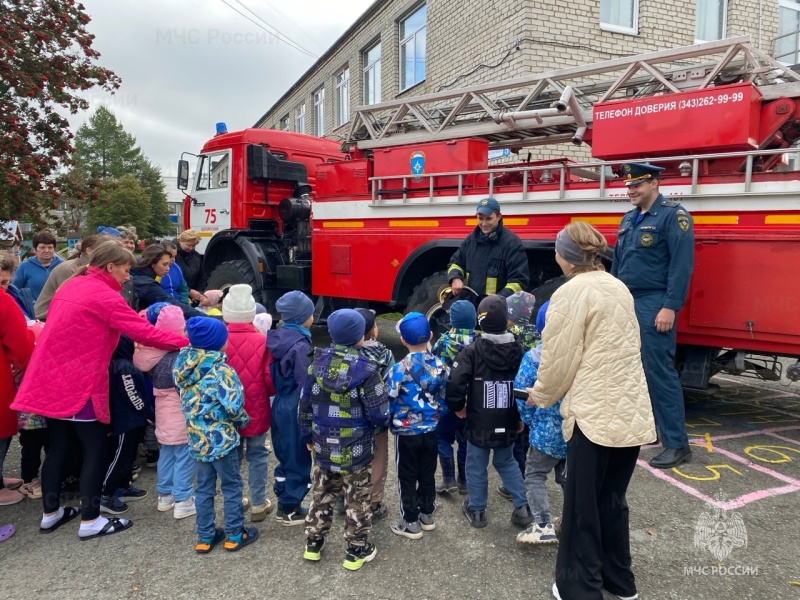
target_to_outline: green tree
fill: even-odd
[[[100,198],[88,211],[88,218],[89,230],[95,230],[99,225],[115,226],[123,224],[129,224],[135,227],[140,238],[150,237],[151,202],[147,192],[133,175],[127,174],[116,180],[106,180],[104,184],[105,190],[100,194]]]
[[[76,151],[74,158],[77,167],[95,179],[118,178],[126,174],[134,174],[138,172],[144,159],[134,136],[125,131],[112,112],[101,105],[77,131],[75,138]]]
[[[167,202],[167,196],[162,178],[161,169],[155,166],[148,160],[144,159],[141,165],[138,176],[140,183],[150,197],[150,206],[151,208],[149,230],[151,236],[165,236],[170,234],[173,230],[169,217],[169,208]]]
[[[119,87],[120,79],[111,71],[95,64],[100,54],[91,47],[94,36],[86,30],[90,19],[83,6],[72,0],[0,0],[0,132],[0,212],[0,220],[15,219],[25,214],[38,225],[46,221],[49,209],[58,207],[65,179],[56,175],[71,164],[73,148],[68,120],[58,112],[74,114],[89,107],[88,101],[77,93],[97,87],[113,92]]]

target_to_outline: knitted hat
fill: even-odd
[[[405,315],[398,323],[396,329],[400,333],[403,340],[409,345],[418,345],[426,343],[430,340],[431,334],[430,325],[427,318],[422,314],[418,312],[412,312]]]
[[[165,307],[171,305],[166,302],[158,302],[153,304],[147,308],[145,314],[146,318],[151,325],[155,325],[161,310]]]
[[[303,324],[314,312],[314,304],[304,293],[298,290],[294,290],[286,293],[276,302],[276,308],[284,322],[295,324]]]
[[[256,309],[256,315],[264,314],[268,312],[266,308],[262,303],[257,302],[255,303]]]
[[[476,325],[476,309],[473,303],[465,300],[457,300],[451,305],[449,314],[451,327],[457,329],[468,329],[473,330]]]
[[[210,301],[210,306],[214,307],[218,305],[222,299],[223,293],[221,290],[206,290],[204,293],[205,297]]]
[[[342,309],[332,312],[327,319],[328,328],[332,339],[335,343],[347,346],[353,346],[363,339],[365,330],[365,319],[360,313],[352,309]]]
[[[260,333],[267,335],[271,327],[273,322],[272,317],[269,313],[263,313],[255,315],[253,322],[253,324]]]
[[[362,308],[357,308],[356,311],[364,318],[365,322],[365,329],[364,334],[365,336],[372,331],[375,325],[376,314],[374,310]]]
[[[230,287],[223,301],[222,306],[223,319],[229,323],[252,323],[256,313],[255,301],[252,295],[252,289],[250,285],[246,284],[237,284]]]
[[[508,316],[507,304],[505,298],[497,295],[490,295],[483,299],[479,304],[477,318],[478,325],[483,332],[493,334],[505,332],[507,330]]]
[[[186,330],[191,346],[195,348],[212,351],[218,351],[224,346],[228,338],[228,332],[223,322],[213,318],[205,317],[192,317],[186,323]]]
[[[535,296],[529,292],[521,291],[515,293],[507,298],[508,319],[517,325],[526,325],[530,323],[535,306]]]
[[[179,335],[183,334],[186,324],[184,316],[181,308],[175,305],[168,304],[161,309],[156,319],[155,328],[163,330],[170,331]]]
[[[108,226],[99,226],[97,229],[97,233],[101,235],[105,235],[115,237],[121,237],[122,233],[118,229]]]
[[[536,320],[536,327],[540,337],[545,327],[546,313],[548,308],[550,304],[550,299],[541,306],[538,312]]]

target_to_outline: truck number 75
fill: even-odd
[[[217,218],[216,213],[216,209],[213,208],[209,209],[204,209],[205,215],[205,223],[212,223],[210,224],[216,223]]]

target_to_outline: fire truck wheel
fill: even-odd
[[[224,290],[235,284],[249,284],[255,291],[255,285],[256,277],[247,260],[234,260],[232,261],[226,261],[218,265],[211,273],[207,282],[207,289],[215,289]]]
[[[562,285],[566,282],[566,276],[560,276],[546,281],[532,291],[535,297],[535,302],[534,315],[538,314],[540,307],[551,298],[552,294]]]
[[[448,330],[449,318],[447,312],[443,309],[440,299],[442,291],[450,287],[446,271],[441,271],[423,279],[421,283],[415,287],[409,299],[405,312],[419,312],[427,316],[430,322],[434,340],[438,339],[439,335]]]

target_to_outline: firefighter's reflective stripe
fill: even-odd
[[[522,288],[520,284],[513,282],[511,282],[506,285],[504,289],[509,289],[514,293],[521,292]]]
[[[448,266],[448,274],[452,271],[459,271],[462,277],[466,274],[465,273],[464,269],[458,265],[454,263]]]
[[[497,293],[497,277],[486,277],[486,295],[493,295]]]

